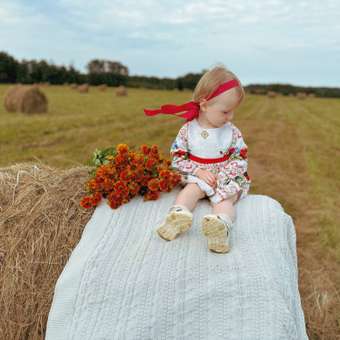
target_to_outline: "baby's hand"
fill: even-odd
[[[195,173],[196,176],[203,180],[208,184],[213,187],[216,187],[217,181],[216,183],[216,178],[214,174],[207,170],[204,170],[199,168]]]

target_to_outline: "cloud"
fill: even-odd
[[[339,60],[340,28],[337,15],[340,10],[340,2],[333,0],[325,0],[321,3],[315,0],[264,0],[259,2],[248,0],[242,0],[233,2],[222,0],[189,0],[185,2],[178,0],[169,1],[153,0],[135,1],[100,0],[88,2],[81,0],[64,0],[27,2],[23,0],[2,0],[0,6],[0,42],[16,57],[53,59],[56,63],[74,63],[76,67],[83,71],[87,62],[93,58],[106,58],[120,61],[128,66],[132,74],[141,74],[173,77],[188,72],[200,71],[217,62],[223,62],[249,79],[271,79],[279,81],[300,78],[300,82],[310,81],[309,74],[318,72],[320,81],[334,83],[338,82],[330,70],[337,68]],[[326,59],[328,64],[320,62]]]

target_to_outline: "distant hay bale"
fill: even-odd
[[[4,106],[7,112],[15,112],[17,111],[16,94],[16,93],[21,85],[17,85],[15,86],[11,86],[6,92],[4,98]]]
[[[252,93],[258,95],[264,95],[266,94],[266,90],[264,89],[258,88],[254,88],[256,89],[252,89]]]
[[[22,85],[17,85],[9,88],[6,93],[4,99],[4,103],[5,109],[9,112],[36,113],[46,113],[48,109],[48,102],[47,98],[37,85],[32,86]]]
[[[297,98],[300,99],[305,99],[307,96],[308,95],[304,92],[298,92],[296,95]]]
[[[85,84],[79,85],[78,88],[78,92],[83,93],[87,93],[89,90],[89,86],[86,82]]]
[[[121,86],[118,87],[116,91],[116,95],[119,96],[126,96],[128,95],[127,90],[125,87],[121,85]]]
[[[71,89],[77,89],[77,87],[78,85],[74,83],[73,82],[70,86]]]
[[[274,91],[268,91],[267,94],[268,97],[271,98],[275,98],[277,95],[278,94]]]
[[[98,86],[98,89],[101,91],[106,91],[107,87],[107,84],[102,84]]]
[[[315,93],[310,93],[309,92],[308,97],[310,97],[314,98],[315,97]]]

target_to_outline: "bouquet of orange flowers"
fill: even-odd
[[[181,180],[181,176],[179,172],[171,168],[171,161],[160,157],[157,144],[149,147],[145,144],[141,145],[138,151],[130,150],[128,144],[119,144],[115,147],[102,150],[96,149],[93,155],[92,162],[95,168],[88,173],[92,176],[86,183],[87,195],[81,199],[80,205],[85,208],[90,208],[98,205],[102,198],[106,198],[111,208],[116,209],[121,205],[128,202],[134,197],[139,194],[143,196],[143,201],[159,199],[161,192],[170,192]]]

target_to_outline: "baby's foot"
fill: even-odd
[[[191,227],[192,223],[192,213],[187,209],[182,208],[177,206],[173,206],[169,211],[165,219],[165,220],[157,230],[157,232],[161,238],[166,239],[164,240],[170,241],[176,238],[180,234],[185,232]]]
[[[207,237],[208,241],[208,247],[210,251],[218,253],[225,253],[229,252],[230,248],[229,239],[230,241],[230,228],[229,224],[222,220],[221,217],[215,214],[209,214],[205,215],[202,221],[202,228],[203,234]]]

